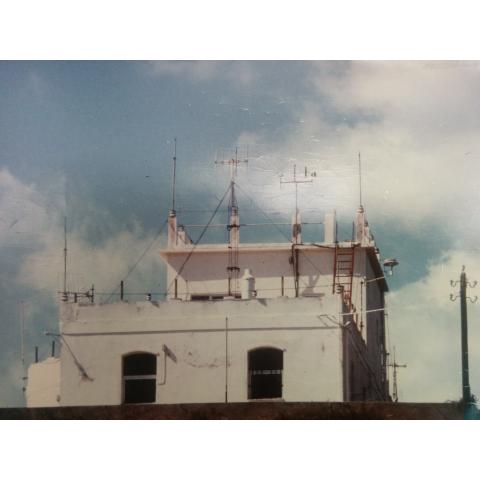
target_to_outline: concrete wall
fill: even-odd
[[[347,419],[394,420],[440,420],[480,419],[478,411],[467,417],[461,404],[457,403],[405,403],[383,402],[316,403],[248,402],[250,403],[222,404],[136,405],[41,408],[0,408],[0,420],[8,419],[21,420],[64,420],[81,419],[124,420],[141,419],[145,420],[162,419],[167,420],[178,419],[187,420],[240,419],[308,420],[334,419],[343,420]]]
[[[275,248],[267,249],[259,247],[255,250],[253,246],[239,246],[239,263],[240,271],[239,278],[243,275],[245,269],[249,269],[255,278],[255,286],[258,298],[276,298],[282,295],[282,276],[283,278],[283,296],[295,297],[294,276],[293,267],[289,260],[292,254],[290,245],[279,246]],[[183,268],[178,278],[178,299],[189,300],[191,295],[200,294],[219,294],[228,292],[227,270],[228,262],[228,251],[220,245],[210,248],[198,247]],[[332,293],[334,249],[298,246],[299,254],[299,295],[308,295]],[[167,252],[163,254],[168,263],[167,276],[170,298],[174,297],[173,280],[188,256],[190,249],[183,251],[179,250]]]
[[[180,301],[124,303],[105,305],[63,304],[61,330],[64,340],[70,348],[71,352],[63,345],[61,353],[61,405],[114,405],[122,403],[122,356],[132,352],[149,352],[157,355],[157,403],[197,403],[224,402],[226,383],[229,402],[244,402],[248,400],[248,380],[247,355],[249,350],[266,345],[284,350],[283,401],[343,401],[342,338],[340,326],[320,315],[324,313],[335,314],[339,310],[340,301],[338,295],[325,298],[237,300],[212,302],[184,302]],[[163,345],[167,346],[174,358],[164,355]],[[81,368],[88,374],[82,377]]]
[[[28,382],[25,394],[27,407],[33,408],[38,407],[60,406],[60,359],[51,357],[43,361],[30,365],[28,369]]]
[[[385,331],[385,313],[383,309],[366,314],[366,340],[369,362],[374,370],[378,383],[387,391],[385,366],[386,360]],[[378,282],[371,281],[367,282],[366,293],[366,310],[375,310],[384,308],[385,305],[383,292]],[[375,274],[370,263],[367,262],[367,280],[375,278]]]

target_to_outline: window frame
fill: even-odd
[[[247,353],[247,382],[248,388],[247,395],[248,401],[279,401],[283,400],[284,392],[283,374],[284,370],[284,350],[280,348],[271,346],[263,346],[250,349]],[[254,396],[252,377],[261,375],[263,376],[272,375],[279,375],[280,387],[280,396],[260,397]],[[257,368],[253,369],[251,363],[253,363],[251,358],[256,353],[263,350],[264,351],[273,351],[282,355],[280,357],[281,361],[281,368],[272,368],[268,369],[262,368]]]
[[[153,404],[157,402],[157,384],[158,362],[158,354],[150,352],[144,351],[133,351],[122,355],[121,370],[122,394],[121,401],[122,399],[122,405],[149,404]],[[127,389],[126,386],[127,382],[132,381],[136,381],[139,380],[153,380],[154,384],[154,397],[153,401],[137,402],[126,402],[126,393]],[[137,355],[147,355],[155,358],[155,373],[145,374],[141,374],[125,375],[125,362],[127,358],[132,357]]]

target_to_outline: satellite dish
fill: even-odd
[[[384,271],[389,268],[389,275],[393,275],[393,268],[399,264],[398,260],[394,258],[388,258],[384,260],[383,264],[384,268]]]

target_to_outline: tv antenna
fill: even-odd
[[[283,180],[283,173],[280,177],[280,184],[295,184],[295,227],[294,234],[295,242],[296,244],[300,233],[299,221],[298,216],[299,212],[298,205],[298,184],[311,183],[313,182],[313,178],[308,179],[309,173],[307,167],[305,167],[304,172],[304,178],[297,176],[296,167],[294,163],[293,170],[293,176],[291,180]],[[312,177],[316,177],[316,171],[309,174]]]
[[[388,364],[387,366],[393,368],[393,387],[392,398],[394,402],[398,402],[398,390],[397,373],[397,369],[400,368],[405,368],[408,366],[405,364],[400,364],[396,363],[395,348],[394,346],[393,351],[393,363]]]

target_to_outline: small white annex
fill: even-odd
[[[324,237],[313,243],[302,243],[299,211],[292,221],[292,241],[279,244],[242,244],[239,239],[240,223],[238,210],[232,191],[229,218],[230,241],[225,244],[193,244],[184,229],[178,225],[175,211],[171,209],[168,220],[168,246],[159,253],[167,265],[168,296],[164,301],[97,303],[67,293],[60,304],[59,338],[62,346],[59,358],[50,358],[29,367],[26,392],[27,406],[117,405],[127,403],[155,403],[159,404],[262,401],[299,401],[314,402],[368,400],[390,400],[386,371],[384,297],[387,287],[378,251],[361,206],[356,213],[354,237],[349,242],[337,242],[336,221],[334,214],[325,214]]]

